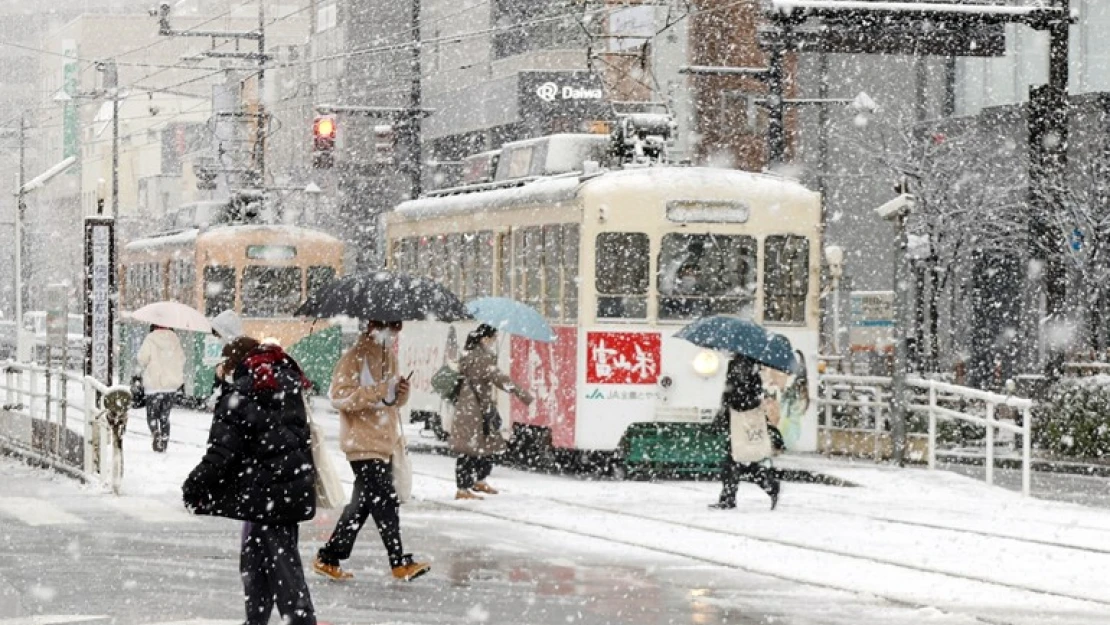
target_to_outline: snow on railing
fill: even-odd
[[[796,10],[849,10],[902,13],[981,15],[987,16],[1026,17],[1063,11],[1059,8],[1032,5],[1016,6],[985,4],[963,4],[932,2],[886,2],[859,0],[772,0],[772,8],[786,13]]]
[[[932,380],[910,377],[906,383],[908,387],[927,392],[927,403],[920,403],[920,399],[910,395],[908,411],[928,416],[927,464],[929,469],[936,469],[937,419],[953,419],[981,426],[985,428],[985,482],[994,484],[995,430],[1009,431],[1021,437],[1022,477],[1022,495],[1029,495],[1031,487],[1031,430],[1033,401]],[[879,458],[880,438],[886,429],[886,421],[881,415],[891,413],[891,378],[882,376],[861,376],[837,374],[827,374],[820,377],[823,393],[818,403],[824,407],[824,427],[833,429],[834,408],[856,408],[873,414],[874,420],[875,458]],[[969,401],[983,402],[985,415],[975,414],[965,408],[959,410],[939,404],[941,398],[954,405],[962,405]],[[998,406],[1005,406],[1022,412],[1021,425],[996,417]]]
[[[87,478],[110,483],[117,493],[122,476],[122,450],[120,444],[109,445],[116,437],[112,434],[125,423],[131,393],[127,387],[110,387],[91,377],[68,371],[32,364],[8,362],[0,365],[4,373],[0,392],[3,398],[0,414],[0,441],[16,448],[19,452],[51,466],[80,474]],[[105,461],[109,447],[113,449],[111,469]]]

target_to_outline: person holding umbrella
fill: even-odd
[[[718,502],[709,507],[716,509],[731,509],[736,507],[736,496],[740,479],[747,475],[771,497],[771,510],[777,506],[780,485],[772,470],[761,463],[772,456],[772,444],[766,416],[761,407],[764,395],[761,366],[790,374],[798,373],[800,366],[789,340],[768,330],[748,319],[725,314],[699,319],[675,333],[675,337],[707,349],[732,353],[728,367],[719,420],[727,423],[729,446],[722,468],[722,490]]]
[[[760,364],[751,358],[738,354],[730,360],[726,377],[726,387],[722,400],[721,414],[728,423],[728,452],[722,466],[722,489],[718,502],[709,507],[723,510],[736,508],[736,498],[740,481],[746,475],[770,496],[772,510],[776,508],[780,489],[780,483],[769,468],[761,463],[772,455],[772,446],[765,415],[761,407],[764,391]]]
[[[373,517],[388,555],[392,576],[408,582],[430,571],[429,564],[414,561],[412,556],[404,552],[400,530],[399,501],[393,482],[392,456],[401,435],[399,410],[408,400],[410,388],[408,378],[399,376],[393,346],[402,326],[402,321],[370,321],[355,345],[342,356],[334,370],[330,397],[340,416],[340,444],[355,474],[355,482],[350,502],[343,511],[329,540],[318,552],[313,564],[314,572],[334,580],[347,580],[354,576],[341,568],[341,562],[350,557],[359,532],[369,517]]]
[[[534,400],[529,392],[498,369],[496,351],[497,330],[484,322],[468,335],[464,348],[465,353],[459,362],[459,373],[463,380],[457,401],[451,436],[452,450],[459,454],[456,467],[457,500],[481,500],[481,496],[471,491],[493,495],[499,492],[484,481],[491,473],[495,458],[508,448],[500,432],[501,420],[496,407],[495,388],[511,393],[527,405]]]
[[[150,325],[150,332],[144,340],[137,355],[137,374],[141,374],[143,387],[146,397],[147,422],[151,432],[153,451],[162,453],[167,450],[170,433],[170,415],[175,395],[184,383],[184,370],[186,358],[180,342],[175,332],[167,327],[159,325]]]

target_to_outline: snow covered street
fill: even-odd
[[[849,625],[938,623],[1103,624],[1110,609],[1110,513],[1100,509],[1023,497],[952,473],[843,464],[812,458],[782,458],[779,465],[815,470],[855,483],[856,488],[786,483],[778,510],[770,512],[765,495],[752,485],[742,485],[739,509],[728,512],[707,510],[717,491],[716,483],[591,481],[497,468],[491,481],[503,494],[479,502],[454,501],[453,458],[414,454],[416,500],[401,509],[406,548],[432,561],[432,575],[407,585],[388,581],[381,543],[370,527],[363,532],[350,564],[358,577],[347,586],[310,578],[320,619],[328,623],[765,623]],[[205,619],[231,623],[241,615],[236,525],[226,520],[190,517],[179,505],[179,485],[203,451],[209,415],[175,409],[169,454],[153,454],[143,414],[133,411],[126,441],[126,475],[121,498],[7,461],[0,464],[0,514],[4,547],[0,554],[0,625],[79,621],[75,615],[123,625],[145,625]],[[302,556],[309,559],[330,533],[337,511],[324,511],[300,533]],[[320,408],[317,417],[333,437],[337,429],[336,414]],[[350,483],[350,470],[335,451],[342,475]]]

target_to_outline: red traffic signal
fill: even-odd
[[[317,168],[331,168],[334,163],[334,150],[337,131],[336,118],[332,115],[320,115],[315,118],[313,126],[313,165]]]

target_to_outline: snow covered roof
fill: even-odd
[[[694,187],[703,190],[715,189],[730,193],[743,189],[746,195],[757,196],[771,194],[780,199],[785,195],[793,195],[801,199],[813,199],[819,195],[796,182],[779,176],[726,169],[687,167],[647,167],[604,172],[596,176],[584,177],[577,174],[535,179],[518,186],[407,201],[397,207],[394,212],[406,219],[420,219],[477,212],[574,202],[583,190],[602,193],[615,192],[621,189],[672,186],[688,189]]]
[[[196,240],[199,233],[199,229],[190,229],[184,231],[162,235],[156,235],[151,237],[135,240],[130,242],[125,245],[124,249],[128,251],[138,251],[158,249],[162,247],[184,245],[192,244]]]
[[[204,242],[217,242],[221,239],[226,239],[238,236],[255,234],[266,235],[276,240],[285,239],[307,243],[330,244],[340,244],[339,239],[321,231],[288,225],[226,225],[212,228],[204,231],[201,235]]]

